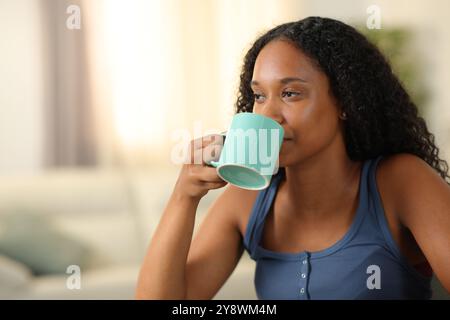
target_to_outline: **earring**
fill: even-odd
[[[346,112],[342,112],[340,117],[341,117],[342,120],[347,120],[347,116]]]

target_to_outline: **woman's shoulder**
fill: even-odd
[[[433,212],[439,215],[442,212],[448,212],[447,208],[450,204],[450,187],[448,184],[432,166],[419,157],[411,154],[402,153],[393,155],[388,157],[380,164],[376,175],[378,183],[384,191],[384,197],[391,203],[398,218],[407,224],[413,220],[417,221],[430,218],[430,214]]]
[[[383,202],[389,203],[397,213],[404,211],[404,206],[414,198],[420,197],[423,192],[419,191],[425,189],[432,190],[437,187],[435,183],[436,179],[441,179],[437,172],[429,164],[419,157],[415,155],[407,153],[399,153],[382,157],[378,165],[376,172],[376,182],[382,194]],[[441,183],[445,184],[444,179]]]
[[[385,155],[381,157],[379,166],[383,165],[386,169],[392,171],[392,170],[397,171],[401,168],[408,170],[410,170],[413,168],[417,168],[417,166],[428,167],[432,169],[425,161],[418,156],[410,153],[397,153],[395,154]]]
[[[399,210],[399,199],[405,196],[402,192],[402,188],[397,187],[405,183],[404,178],[405,172],[409,172],[409,176],[413,178],[415,173],[412,167],[417,165],[422,159],[414,155],[406,153],[400,153],[384,156],[381,158],[376,168],[375,175],[375,180],[377,188],[381,198],[385,213],[388,219],[392,223],[399,224],[399,218],[398,214]]]

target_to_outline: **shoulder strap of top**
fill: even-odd
[[[380,193],[379,192],[376,176],[377,168],[382,156],[378,156],[373,162],[370,169],[369,178],[369,184],[371,200],[371,205],[376,219],[377,225],[389,249],[398,257],[397,246],[394,241],[391,234],[385,215],[385,213]]]
[[[272,203],[278,187],[279,183],[284,176],[284,168],[279,168],[278,172],[272,179],[269,185],[266,189],[260,191],[256,199],[251,212],[249,220],[247,224],[243,241],[244,246],[252,258],[254,257],[255,250],[258,244],[258,231],[261,225],[263,225],[265,214],[269,209]]]
[[[381,155],[374,160],[370,169],[369,184],[373,210],[377,222],[377,226],[380,231],[389,250],[408,271],[419,280],[422,281],[426,280],[427,278],[414,269],[407,259],[402,253],[396,242],[393,237],[386,217],[380,193],[379,192],[376,179],[376,171],[378,164],[382,157]]]

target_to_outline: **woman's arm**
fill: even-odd
[[[237,216],[238,212],[233,204],[237,203],[237,198],[241,193],[236,187],[228,186],[224,192],[220,195],[209,209],[191,245],[192,233],[194,225],[194,219],[198,203],[194,203],[180,199],[175,194],[171,198],[155,233],[141,269],[136,296],[139,299],[212,299],[228,278],[236,266],[243,252],[243,248],[237,222]]]
[[[450,294],[450,186],[439,176],[435,170],[419,157],[409,154],[399,154],[390,157],[386,166],[390,176],[390,189],[395,196],[394,206],[400,222],[411,231],[417,243],[426,257],[438,279]]]
[[[187,284],[186,299],[212,299],[229,277],[235,268],[241,257],[244,250],[242,239],[238,224],[238,216],[242,214],[241,206],[245,208],[242,203],[251,199],[246,192],[232,185],[228,185],[225,190],[216,200],[209,209],[192,242],[186,265],[186,278]]]
[[[195,216],[199,200],[193,200],[189,198],[180,196],[176,193],[173,193],[170,199],[155,231],[140,271],[136,295],[136,299],[184,299],[186,294],[185,277],[185,267],[195,221]]]
[[[203,154],[205,148],[216,141],[202,137],[191,142],[190,162],[183,166],[176,184],[152,239],[140,271],[136,293],[136,299],[174,299],[197,298],[212,298],[231,273],[236,265],[242,252],[240,244],[240,235],[237,227],[235,209],[232,204],[238,201],[240,193],[234,188],[227,188],[219,197],[209,211],[191,247],[191,243],[196,213],[200,200],[209,190],[223,187],[227,184],[218,176],[215,168],[206,166],[203,159],[201,164],[196,164],[195,159],[200,156],[204,159]],[[223,138],[219,135],[221,144]]]

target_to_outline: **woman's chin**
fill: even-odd
[[[295,159],[293,158],[293,154],[291,153],[286,153],[280,152],[278,160],[278,166],[281,167],[286,167],[291,166],[296,163]]]
[[[283,155],[280,153],[278,160],[278,166],[281,167],[286,167],[287,161],[285,160],[287,160],[285,155]]]

